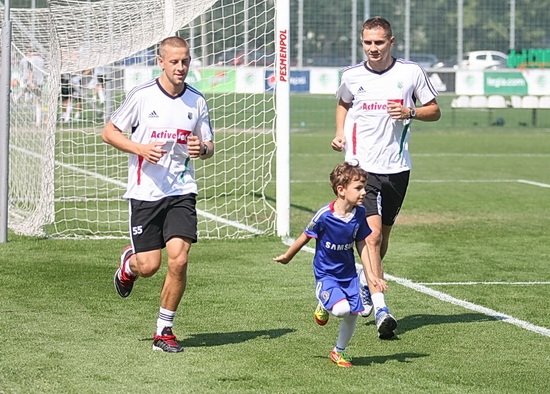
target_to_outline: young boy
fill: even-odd
[[[316,283],[316,293],[319,303],[314,314],[315,321],[320,325],[325,325],[329,318],[329,313],[336,317],[342,318],[336,345],[330,354],[330,359],[340,367],[352,367],[351,358],[344,352],[355,330],[358,314],[364,310],[359,293],[359,280],[356,272],[353,246],[355,245],[370,285],[383,291],[387,290],[387,283],[381,278],[375,277],[364,239],[371,233],[366,221],[366,212],[362,204],[366,191],[367,173],[357,165],[344,162],[333,169],[330,175],[330,183],[337,198],[320,209],[315,215],[304,231],[285,253],[272,260],[286,265],[311,238],[316,238],[315,255],[313,261],[313,267]]]

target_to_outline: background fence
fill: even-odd
[[[108,200],[114,216],[124,211],[119,204],[125,173],[124,155],[114,157],[97,136],[113,110],[134,85],[159,75],[156,65],[156,45],[165,35],[176,34],[189,40],[193,49],[192,69],[187,81],[206,95],[210,105],[220,148],[225,143],[228,161],[223,182],[232,182],[232,192],[213,192],[212,199],[242,197],[239,182],[245,182],[255,200],[253,204],[225,204],[223,209],[233,206],[259,206],[252,215],[231,209],[231,224],[235,217],[254,218],[270,224],[273,216],[270,204],[263,191],[272,179],[271,162],[275,142],[272,133],[276,118],[273,102],[275,51],[275,0],[211,0],[208,4],[191,0],[125,1],[75,0],[16,0],[11,2],[14,25],[14,45],[12,52],[11,168],[21,172],[11,171],[10,194],[21,191],[10,200],[16,203],[22,228],[39,227],[53,217],[76,225],[56,228],[56,233],[74,234],[76,228],[84,235],[111,232],[126,235],[126,218],[95,217],[109,210],[95,203]],[[362,22],[369,16],[380,15],[391,21],[396,41],[393,54],[421,62],[442,94],[438,100],[445,116],[434,125],[437,129],[490,126],[550,128],[550,110],[537,108],[544,101],[517,107],[513,96],[550,95],[550,69],[544,60],[537,68],[463,71],[459,66],[463,53],[475,50],[498,51],[502,53],[546,53],[550,43],[550,8],[547,1],[404,0],[391,3],[371,0],[315,1],[291,0],[289,38],[291,107],[291,131],[311,131],[333,126],[335,99],[341,69],[364,59],[359,37]],[[22,69],[23,59],[37,52],[43,55],[46,82],[38,103],[33,96],[23,94]],[[463,108],[452,104],[457,94],[472,95],[504,94],[505,106],[501,108]],[[69,116],[60,98],[60,79],[63,74],[71,74],[71,84],[82,90]],[[246,160],[245,171],[235,171],[234,155]],[[504,58],[494,67],[519,66],[523,61],[510,63]],[[208,174],[213,177],[221,166],[215,162]],[[29,226],[27,220],[43,217],[36,226]],[[42,198],[53,193],[55,175],[55,202]],[[121,169],[116,175],[102,173],[114,168]],[[262,169],[262,177],[248,175]],[[182,20],[176,30],[172,29],[176,20]],[[219,227],[213,227],[214,237],[219,235]],[[74,8],[83,9],[75,13],[65,11]],[[57,14],[50,18],[47,7]],[[64,45],[52,45],[58,38]],[[167,24],[165,29],[159,29],[158,23]],[[98,94],[100,84],[105,97]],[[97,180],[89,184],[90,174]],[[36,206],[42,214],[32,213]],[[115,17],[123,23],[111,23]]]
[[[390,2],[379,0],[319,0],[313,1],[291,0],[291,55],[297,65],[310,66],[345,66],[363,58],[359,37],[361,23],[370,16],[381,15],[392,23],[394,34],[397,39],[395,49],[403,55],[413,53],[433,54],[439,61],[453,61],[464,52],[476,50],[494,50],[507,53],[509,49],[545,48],[550,47],[550,8],[547,1],[525,0],[480,0],[405,0]],[[211,62],[209,54],[219,51],[217,46],[234,46],[245,45],[244,41],[231,43],[221,40],[202,42],[196,42],[197,54],[206,65]],[[242,40],[248,39],[251,44],[263,33],[253,28],[253,20],[242,20],[237,29],[249,29],[250,35],[235,35]],[[200,31],[192,28],[187,31],[187,36],[200,36]],[[239,6],[250,7],[254,2],[245,2]],[[194,26],[207,26],[197,21]],[[239,15],[238,7],[233,11]],[[212,24],[212,31],[217,29]]]

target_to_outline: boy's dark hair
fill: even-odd
[[[335,167],[332,171],[330,175],[330,183],[332,188],[335,195],[338,195],[337,191],[337,187],[341,186],[345,188],[353,181],[358,180],[366,182],[368,176],[367,172],[360,167],[359,164],[352,164],[347,162],[343,162]]]

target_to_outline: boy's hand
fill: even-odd
[[[273,258],[273,262],[274,261],[284,264],[288,264],[290,261],[290,259],[284,254]]]

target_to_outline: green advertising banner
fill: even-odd
[[[219,93],[236,92],[236,70],[232,69],[201,69],[189,74],[187,82],[202,93]]]
[[[484,92],[488,95],[492,94],[509,95],[528,95],[528,84],[521,71],[499,72],[492,72],[486,71],[484,74]]]
[[[219,93],[236,92],[236,69],[191,69],[185,81],[202,93]],[[155,68],[152,73],[152,78],[156,78],[160,75],[162,70]]]

